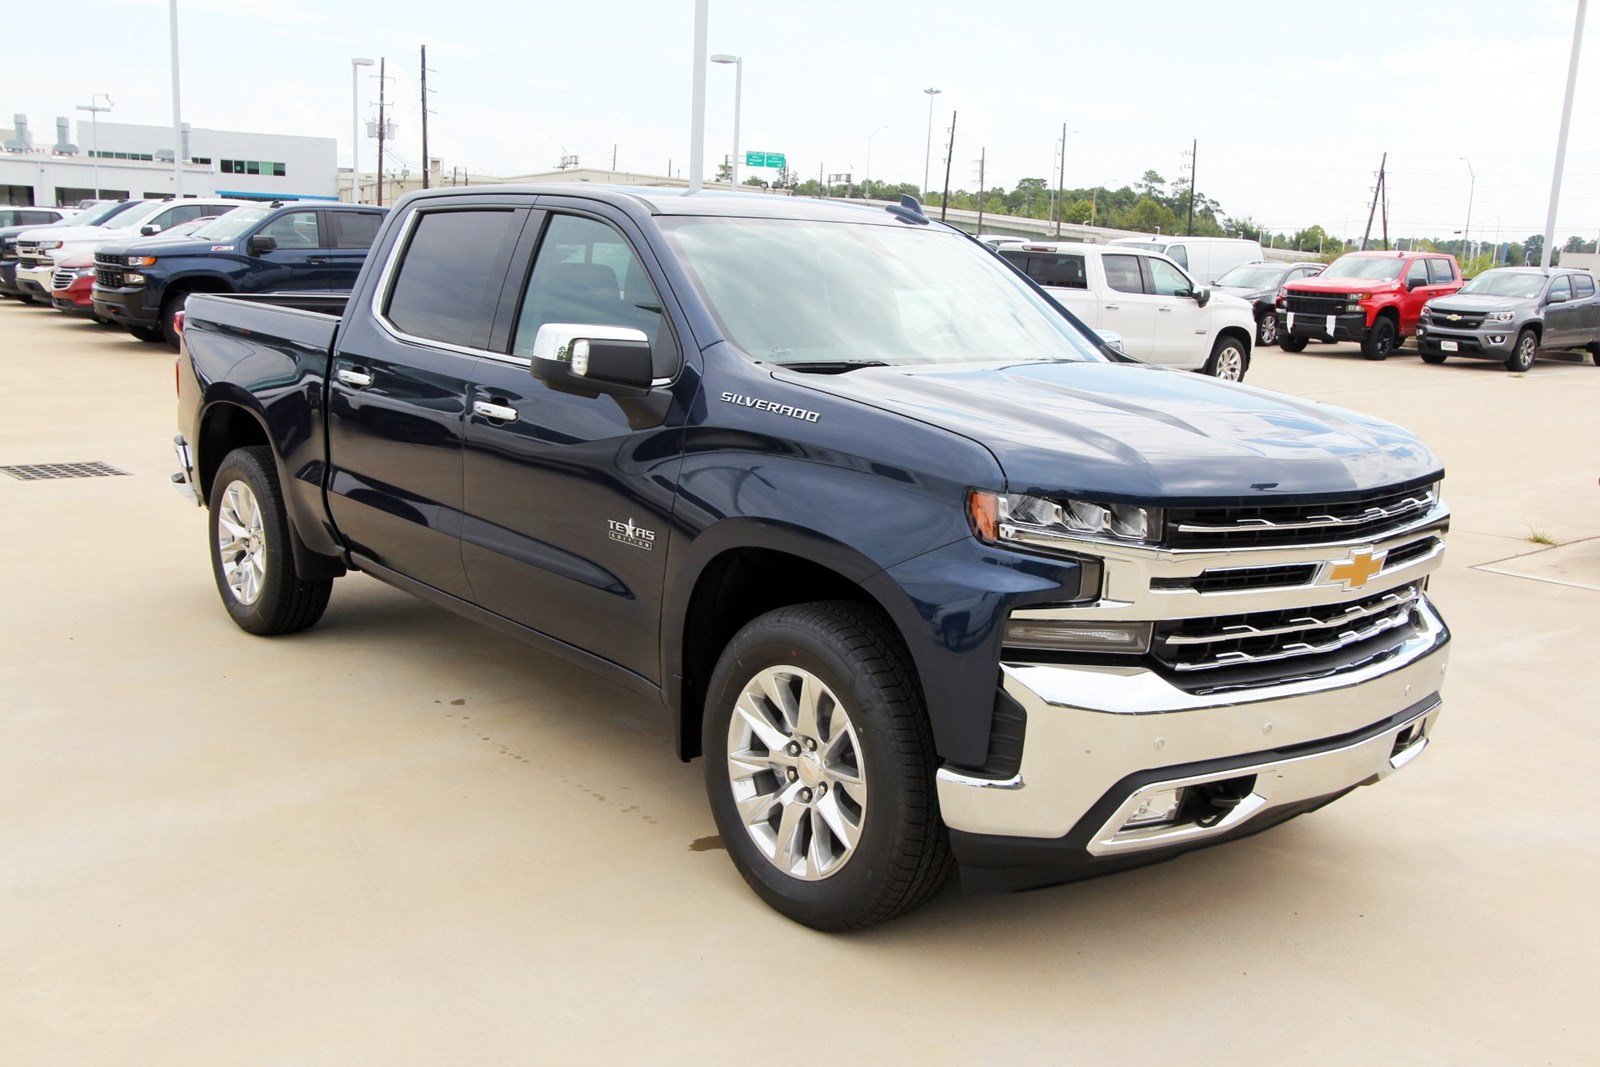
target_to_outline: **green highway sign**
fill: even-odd
[[[749,167],[763,167],[781,169],[786,168],[786,157],[785,153],[775,152],[747,151],[745,157],[745,165]]]

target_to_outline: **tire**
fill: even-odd
[[[1287,334],[1279,336],[1278,345],[1284,351],[1290,353],[1299,353],[1305,351],[1309,344],[1309,338]]]
[[[141,341],[154,344],[165,344],[165,334],[161,328],[136,325],[130,325],[126,328],[135,337]]]
[[[1447,359],[1447,353],[1440,351],[1421,350],[1420,354],[1422,359],[1425,363],[1437,365],[1445,363]]]
[[[175,325],[175,316],[184,307],[187,293],[180,293],[169,297],[162,304],[159,320],[159,329],[163,341],[174,351],[179,351],[180,337]]]
[[[936,760],[926,708],[910,657],[895,632],[876,612],[852,602],[820,602],[781,608],[756,618],[737,633],[722,653],[710,683],[703,722],[706,785],[713,816],[736,869],[759,897],[780,913],[815,930],[844,931],[878,924],[921,905],[943,885],[953,868],[946,831],[939,816],[934,776]],[[800,694],[810,691],[828,719],[809,726],[798,713]]]
[[[1278,343],[1279,338],[1278,321],[1275,311],[1267,311],[1257,320],[1256,331],[1256,347],[1269,347]]]
[[[1537,336],[1534,330],[1525,328],[1519,334],[1512,353],[1505,362],[1506,369],[1513,372],[1526,372],[1535,362],[1539,345]]]
[[[1600,344],[1594,344],[1589,346],[1589,351],[1593,362],[1596,367],[1600,367]]]
[[[23,292],[25,293],[19,293],[16,298],[17,299],[24,304],[29,305],[35,304],[36,298],[30,294]]]
[[[1399,347],[1398,332],[1393,320],[1386,316],[1380,316],[1369,330],[1361,345],[1363,357],[1370,361],[1383,361]]]
[[[1215,343],[1211,354],[1203,368],[1203,373],[1209,376],[1228,381],[1242,381],[1248,368],[1249,357],[1244,343],[1230,336],[1221,336]]]
[[[299,632],[317,623],[328,605],[333,579],[301,580],[296,570],[284,500],[271,451],[263,446],[236,449],[225,457],[213,480],[209,505],[208,528],[213,575],[224,606],[236,624],[251,634],[270,636]],[[225,553],[235,568],[225,570]],[[237,547],[224,552],[224,544]],[[231,520],[231,529],[223,528]]]

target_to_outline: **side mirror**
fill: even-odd
[[[540,327],[535,337],[530,370],[533,376],[543,381],[552,389],[587,396],[606,394],[625,397],[643,397],[649,393],[653,380],[653,360],[649,340],[643,331],[632,328],[590,324],[547,323]]]
[[[257,234],[250,237],[247,243],[247,249],[250,254],[257,255],[277,249],[278,245],[275,237],[265,234]]]
[[[1570,298],[1567,294],[1555,293],[1551,293],[1546,299],[1546,304],[1554,304],[1567,302]]]
[[[1410,291],[1428,284],[1425,278],[1408,277],[1405,282],[1405,290]]]
[[[1210,287],[1203,287],[1192,294],[1199,307],[1205,307],[1211,299],[1212,293]]]
[[[1126,354],[1124,347],[1123,337],[1118,331],[1107,329],[1095,329],[1095,333],[1105,347],[1122,354]]]
[[[152,236],[161,233],[161,227],[154,223],[147,223],[140,227],[140,234],[144,236]]]

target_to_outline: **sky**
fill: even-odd
[[[741,149],[782,151],[802,177],[840,172],[921,184],[929,126],[927,87],[935,87],[933,186],[941,186],[944,133],[957,112],[950,187],[975,189],[981,150],[989,187],[1052,174],[1062,124],[1066,122],[1066,186],[1130,185],[1148,168],[1175,178],[1196,139],[1197,186],[1225,210],[1284,232],[1319,223],[1332,233],[1359,236],[1380,158],[1387,151],[1391,234],[1446,236],[1470,223],[1475,239],[1519,239],[1544,227],[1576,0],[1348,0],[1335,4],[1226,1],[966,4],[817,0],[801,4],[710,0],[709,50],[744,57]],[[202,127],[337,137],[341,164],[349,163],[352,56],[386,57],[398,129],[394,157],[419,167],[418,45],[429,45],[430,154],[474,171],[518,175],[552,168],[563,155],[645,173],[687,170],[690,118],[693,0],[607,0],[582,4],[496,0],[262,0],[179,0],[184,120]],[[171,122],[166,0],[81,0],[60,40],[29,42],[26,79],[11,65],[0,113],[25,112],[39,131],[101,91],[116,102],[108,121]],[[1589,14],[1556,233],[1595,239],[1600,225],[1600,11]],[[707,70],[707,172],[733,147],[733,67]],[[375,112],[376,68],[362,71],[362,117]]]

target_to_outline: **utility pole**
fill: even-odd
[[[1369,211],[1369,215],[1363,235],[1360,250],[1364,251],[1368,249],[1372,225],[1380,196],[1384,191],[1386,160],[1386,151],[1381,158],[1380,166],[1373,192],[1373,197]]]
[[[385,96],[386,82],[385,69],[386,59],[380,56],[379,66],[380,94],[377,131],[378,135],[377,160],[377,193],[376,204],[381,207],[384,203],[384,146],[386,138],[386,127]]]
[[[1061,226],[1065,212],[1064,193],[1064,171],[1067,131],[1067,124],[1063,121],[1058,174],[1058,185],[1056,194],[1052,199],[1052,213],[1055,217],[1055,236],[1059,238],[1061,234]]]
[[[423,189],[430,188],[430,177],[431,165],[429,157],[428,136],[428,100],[426,54],[426,45],[421,45],[421,131],[422,153]]]
[[[929,97],[929,114],[927,130],[927,144],[925,150],[925,162],[924,181],[922,187],[924,199],[931,192],[929,185],[929,174],[931,155],[931,135],[934,107],[934,97],[940,94],[941,90],[934,88],[927,88],[922,91]]]
[[[946,155],[946,168],[943,194],[941,208],[941,222],[945,219],[948,206],[949,194],[950,169],[953,156],[953,147],[957,116],[957,112],[953,110]]]
[[[980,148],[979,171],[978,208],[977,233],[981,234],[985,199],[986,199],[985,176],[986,148]]]
[[[612,167],[611,170],[615,175],[617,167],[617,155],[618,147],[614,142],[613,151]]]
[[[1574,95],[1575,85],[1586,12],[1587,0],[1578,0],[1575,24],[1572,41],[1562,114],[1552,180],[1552,185],[1541,256],[1541,267],[1547,270],[1551,267],[1555,227]]]
[[[1385,188],[1383,197],[1382,210],[1382,229],[1383,251],[1389,251],[1389,235],[1388,231],[1389,215],[1389,199]]]
[[[1196,174],[1197,138],[1192,140],[1192,146],[1190,155],[1191,177],[1188,194],[1188,217],[1186,227],[1186,235],[1193,236],[1192,228],[1194,204],[1196,194],[1195,179]]]

